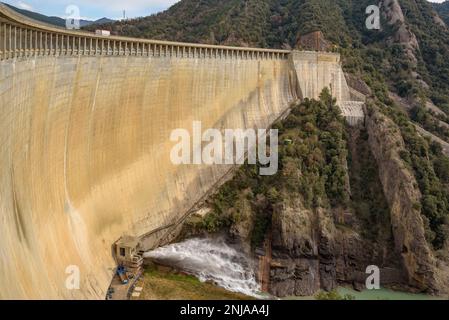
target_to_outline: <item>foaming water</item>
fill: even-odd
[[[211,281],[217,285],[230,291],[242,293],[249,296],[260,298],[260,286],[257,282],[253,268],[253,261],[243,253],[228,245],[221,239],[191,239],[186,241],[169,245],[144,254],[144,257],[150,258],[159,263],[175,267],[195,276],[201,281]]]

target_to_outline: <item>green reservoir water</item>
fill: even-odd
[[[423,294],[417,294],[395,291],[387,289],[373,290],[367,290],[360,292],[356,291],[352,289],[340,287],[338,291],[340,295],[346,295],[348,294],[354,296],[356,300],[448,300],[443,298],[431,296]]]
[[[352,289],[344,287],[339,287],[337,290],[338,294],[342,297],[346,295],[350,295],[356,299],[354,300],[390,300],[394,301],[401,300],[449,300],[449,297],[438,297],[422,294],[417,294],[395,291],[388,289],[383,288],[379,290],[365,290],[361,292],[356,291]],[[288,297],[284,299],[288,300],[315,300],[315,296],[311,296],[307,297]]]

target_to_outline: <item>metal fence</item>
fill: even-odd
[[[291,51],[266,49],[206,45],[138,39],[112,36],[100,36],[92,33],[68,30],[43,24],[20,15],[0,3],[0,60],[44,56],[136,56],[159,57],[197,58],[232,59],[253,59],[257,60],[270,59],[287,59]]]

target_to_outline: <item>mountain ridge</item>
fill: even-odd
[[[447,1],[440,3],[432,3],[433,8],[434,8],[446,25],[449,25],[449,1],[445,0]]]
[[[43,14],[28,10],[19,8],[5,3],[8,7],[21,14],[32,19],[49,24],[56,26],[66,28],[66,20],[60,17],[54,16],[48,16]],[[113,23],[114,20],[104,17],[94,21],[90,20],[80,19],[80,27],[86,27],[92,25],[98,25],[108,23]]]

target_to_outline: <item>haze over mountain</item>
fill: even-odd
[[[5,4],[19,13],[35,20],[60,27],[66,27],[66,20],[60,17],[52,16],[47,16],[36,12],[15,7],[9,4]],[[107,18],[102,18],[94,21],[81,19],[80,24],[81,27],[85,27],[91,25],[95,25],[114,22],[114,20]]]
[[[442,3],[433,3],[433,6],[434,8],[447,25],[449,25],[449,1],[446,1]]]

